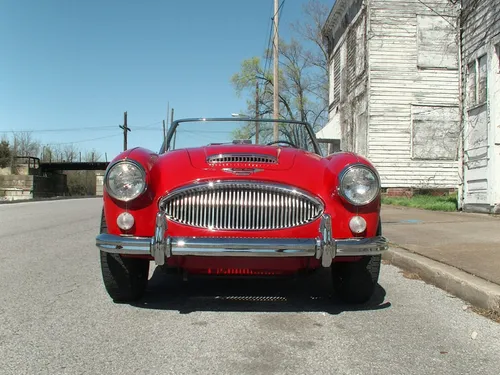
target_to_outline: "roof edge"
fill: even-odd
[[[325,37],[327,35],[329,30],[334,29],[338,27],[342,17],[348,7],[352,5],[355,0],[336,0],[323,26],[322,33]]]

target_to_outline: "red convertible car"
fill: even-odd
[[[240,118],[214,119],[181,119],[172,123],[161,149],[155,152],[142,148],[129,149],[117,156],[108,166],[104,180],[103,207],[100,232],[96,239],[105,287],[112,300],[124,302],[136,300],[143,296],[148,282],[150,260],[160,266],[182,270],[181,274],[266,276],[285,275],[328,267],[331,271],[333,290],[346,302],[363,303],[370,299],[378,282],[382,253],[388,246],[381,232],[380,207],[380,181],[377,171],[368,160],[354,153],[342,152],[323,155],[310,124],[296,121]]]

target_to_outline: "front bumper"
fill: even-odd
[[[152,255],[157,265],[163,265],[166,258],[173,256],[228,256],[251,257],[314,257],[321,260],[322,266],[329,267],[336,256],[352,256],[375,255],[380,254],[388,248],[387,240],[382,235],[370,238],[332,239],[331,219],[329,215],[322,215],[317,238],[222,238],[172,237],[167,235],[166,219],[163,213],[157,213],[155,235],[151,237],[128,237],[103,233],[98,235],[96,239],[96,246],[103,252],[136,255]]]

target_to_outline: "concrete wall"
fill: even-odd
[[[96,172],[96,196],[103,196],[103,187],[104,173],[102,172]]]
[[[7,175],[13,174],[12,173],[10,165],[9,167],[4,168],[0,168],[0,176]]]
[[[66,175],[60,174],[55,174],[49,176],[27,175],[6,175],[0,176],[0,199],[5,200],[16,200],[38,198],[43,198],[59,196],[63,196],[67,194],[67,188]]]
[[[27,175],[4,175],[0,177],[0,186],[3,188],[13,188],[28,189],[32,189],[33,183],[33,176]]]
[[[33,176],[27,175],[0,175],[0,200],[18,200],[33,199]]]

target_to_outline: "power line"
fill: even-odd
[[[93,130],[107,130],[110,128],[116,128],[113,126],[100,126],[98,127],[92,127],[70,128],[64,128],[42,129],[20,130],[0,130],[0,133],[19,133],[23,132],[30,133],[53,132],[63,132],[72,131]]]
[[[267,45],[265,51],[266,52],[265,61],[264,72],[264,76],[266,76],[267,70],[267,65],[268,65],[271,41],[271,39],[273,27],[272,21],[273,17],[272,16],[269,20],[268,29],[269,27],[269,33]]]
[[[112,134],[114,135],[110,135],[94,138],[81,140],[77,141],[66,142],[46,143],[42,143],[45,145],[53,145],[51,146],[62,145],[75,144],[93,141],[98,140],[111,138],[120,136],[123,134]],[[143,126],[143,127],[138,128],[140,132],[141,131],[157,131],[157,129],[148,128],[148,126],[154,125],[159,123],[161,122],[155,122],[155,123]],[[111,127],[115,128],[114,126]]]
[[[77,141],[69,142],[51,143],[42,143],[45,145],[49,145],[53,146],[60,145],[74,144],[92,141],[104,139],[121,136],[121,134],[113,134],[115,135],[110,135],[96,138],[88,139]]]
[[[150,127],[158,124],[162,124],[163,120],[159,121],[146,125],[133,127],[135,128],[133,129],[145,129],[150,128]]]
[[[270,55],[271,47],[270,49],[271,41],[271,37],[274,26],[274,22],[276,15],[278,15],[280,19],[282,15],[282,10],[285,0],[282,0],[282,1],[277,10],[273,13],[273,17],[271,18],[272,24],[271,24],[269,37],[267,50],[266,53],[266,62],[264,70],[264,76],[267,76],[268,64],[270,60]],[[275,48],[275,44],[273,40],[273,45]],[[269,67],[270,69],[270,65],[269,63]]]
[[[225,130],[227,131],[221,130],[197,130],[199,129],[193,130],[177,129],[176,132],[179,133],[190,133],[194,134],[201,133],[208,133],[206,134],[215,133],[232,133],[233,130]],[[158,131],[158,129],[141,129],[141,131]]]
[[[32,133],[53,132],[64,132],[85,131],[89,130],[100,131],[108,131],[112,129],[116,129],[116,126],[95,126],[93,127],[67,128],[58,128],[36,129],[10,130],[0,130],[0,133],[6,134],[9,133]],[[145,125],[138,126],[137,129],[144,129],[149,128],[154,125],[163,123],[160,121],[155,122]]]

